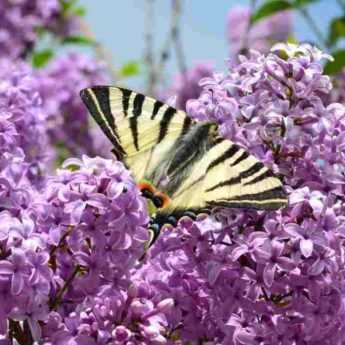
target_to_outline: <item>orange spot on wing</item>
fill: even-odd
[[[165,194],[160,192],[156,192],[155,195],[156,196],[158,196],[163,202],[163,204],[161,208],[165,208],[166,207],[170,204],[171,200],[168,195]]]
[[[155,188],[150,184],[146,182],[142,182],[138,184],[138,188],[142,191],[143,190],[147,190],[151,192],[153,194],[157,193],[156,192]]]

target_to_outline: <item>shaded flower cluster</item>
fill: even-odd
[[[156,303],[152,294],[152,289],[145,283],[132,284],[127,291],[119,291],[110,285],[104,287],[96,297],[87,299],[74,311],[64,318],[63,322],[60,314],[56,313],[51,313],[50,318],[44,330],[47,334],[54,344],[141,344],[145,345],[154,344],[167,344],[167,336],[168,317],[173,307],[173,300],[168,298]]]
[[[198,84],[202,78],[209,77],[211,76],[213,71],[213,67],[211,63],[197,63],[197,64],[185,72],[186,73],[176,75],[173,82],[172,86],[159,97],[166,101],[167,101],[177,108],[177,109],[186,110],[186,102],[190,99],[194,99],[199,97],[202,87]]]
[[[140,273],[142,278],[156,289],[156,296],[174,298],[175,308],[169,319],[171,334],[186,343],[202,341],[212,344],[330,344],[341,344],[344,340],[344,225],[344,177],[342,169],[344,165],[343,142],[344,107],[339,104],[324,104],[323,99],[331,90],[330,79],[323,75],[320,59],[326,56],[311,46],[277,45],[267,57],[253,51],[248,58],[242,57],[238,65],[230,67],[227,75],[215,74],[213,78],[206,78],[201,83],[205,88],[198,99],[188,102],[187,109],[196,119],[217,121],[224,136],[240,143],[282,175],[289,195],[289,207],[282,211],[269,213],[242,211],[220,213],[216,221],[205,218],[195,222],[183,218],[172,232],[166,231],[152,250],[149,263]]]
[[[35,43],[38,38],[39,31],[47,30],[66,36],[76,31],[78,26],[77,21],[77,17],[65,17],[63,13],[63,3],[57,0],[24,0],[20,1],[2,0],[0,6],[0,56],[10,56],[13,58],[24,57],[32,50]]]
[[[286,41],[292,32],[292,13],[288,11],[282,11],[263,19],[251,26],[250,23],[251,11],[249,7],[241,6],[235,6],[228,12],[227,19],[227,38],[230,45],[231,53],[231,58],[237,59],[237,55],[240,53],[245,53],[249,48],[254,49],[262,53],[268,53],[271,47],[274,43]]]
[[[0,334],[5,334],[9,330],[17,340],[23,337],[16,323],[23,320],[28,326],[30,333],[25,333],[24,338],[38,340],[49,335],[47,343],[56,338],[65,337],[70,330],[70,338],[77,338],[73,326],[73,315],[80,310],[80,324],[85,324],[85,314],[91,313],[90,309],[95,308],[95,313],[100,312],[97,306],[104,309],[107,305],[106,298],[120,298],[121,290],[126,291],[130,284],[130,273],[137,261],[144,254],[144,246],[148,239],[146,206],[128,172],[121,163],[99,158],[90,159],[85,156],[82,161],[75,159],[66,162],[66,166],[73,167],[76,171],[61,169],[56,176],[47,179],[44,192],[40,194],[36,193],[26,208],[22,208],[15,214],[5,210],[0,213],[1,221],[3,225],[0,236],[1,246],[0,274],[1,298],[5,302],[1,303],[0,324]],[[63,320],[63,328],[60,324],[52,331],[52,322],[58,320]],[[89,337],[95,344],[94,332],[90,330]],[[13,323],[7,324],[8,317],[12,319]]]
[[[1,153],[0,166],[0,174],[2,177],[1,186],[1,204],[8,205],[15,201],[6,200],[12,188],[19,189],[21,182],[26,181],[37,182],[45,169],[45,164],[51,155],[46,128],[47,120],[42,109],[41,100],[39,93],[39,84],[32,74],[31,68],[24,62],[13,63],[7,59],[0,59],[0,111],[1,115],[0,122],[0,133],[1,142],[0,149]],[[23,187],[22,191],[25,192]]]
[[[94,85],[104,84],[107,79],[104,65],[94,59],[82,54],[70,53],[68,55],[56,58],[45,68],[38,72],[38,77],[40,81],[40,92],[43,102],[43,107],[48,120],[47,128],[50,139],[53,145],[57,147],[59,155],[66,159],[69,155],[80,156],[84,153],[92,155],[105,155],[110,149],[110,145],[105,144],[105,138],[101,135],[100,131],[92,129],[89,120],[89,116],[79,96],[80,90],[86,87]]]

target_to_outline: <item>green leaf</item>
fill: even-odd
[[[281,11],[292,9],[297,9],[306,5],[316,2],[321,1],[319,0],[289,0],[291,1],[285,0],[268,0],[262,4],[253,14],[251,18],[251,22],[254,23],[265,18],[277,13]]]
[[[85,16],[86,12],[86,9],[85,8],[80,6],[81,7],[78,7],[74,8],[72,12],[73,12],[74,15],[79,16]]]
[[[345,65],[345,49],[341,49],[343,50],[339,50],[332,52],[331,56],[332,55],[334,57],[334,61],[330,61],[325,65],[324,72],[325,73],[329,75],[333,75],[336,74],[342,70],[342,69]]]
[[[84,7],[80,6],[78,6],[78,0],[60,0],[61,5],[63,14],[63,16],[73,15],[80,16],[84,16],[86,11]]]
[[[130,61],[123,65],[119,72],[120,76],[123,77],[131,77],[139,74],[140,72],[140,65],[138,61]]]
[[[345,37],[345,17],[339,17],[333,19],[330,26],[330,30],[328,40],[331,45],[334,45],[337,41],[338,39],[343,38]]]
[[[75,5],[76,4],[76,0],[62,0],[60,1],[62,8],[63,12],[66,13],[70,11]]]
[[[64,44],[69,44],[86,45],[94,45],[95,43],[96,42],[92,39],[88,37],[82,36],[71,36],[64,38],[62,42]]]
[[[32,65],[36,68],[41,68],[45,66],[51,59],[54,55],[54,52],[50,49],[47,49],[39,51],[33,53],[32,58]]]
[[[292,7],[295,8],[299,8],[303,6],[308,5],[312,3],[320,1],[321,0],[294,0],[292,4]]]
[[[271,1],[267,1],[254,12],[251,18],[251,22],[254,23],[278,12],[292,8],[292,4],[287,1],[283,0],[269,0]]]

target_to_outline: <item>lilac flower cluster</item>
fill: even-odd
[[[327,56],[306,44],[298,47],[278,45],[266,56],[253,51],[248,58],[241,56],[239,65],[231,66],[227,75],[215,74],[213,78],[206,78],[201,83],[205,88],[198,99],[188,102],[187,109],[196,119],[217,121],[224,136],[240,143],[282,175],[290,196],[290,207],[280,212],[269,213],[245,212],[223,212],[217,222],[202,218],[197,222],[182,220],[172,233],[163,235],[151,252],[152,265],[157,272],[150,275],[144,273],[143,278],[157,288],[157,294],[174,296],[176,308],[172,326],[176,333],[186,342],[208,341],[213,344],[342,344],[345,335],[344,312],[344,215],[344,131],[345,109],[341,104],[324,104],[323,99],[331,89],[329,78],[323,75],[320,59]]]
[[[17,210],[3,210],[0,214],[2,225],[0,239],[1,243],[0,276],[1,295],[0,334],[10,333],[17,341],[46,339],[47,344],[51,342],[65,344],[72,338],[80,345],[79,338],[85,339],[86,345],[106,336],[107,329],[109,338],[122,336],[122,329],[106,322],[107,317],[114,317],[115,310],[111,309],[108,316],[106,309],[117,306],[119,315],[128,307],[124,293],[130,284],[130,271],[144,252],[144,246],[148,239],[146,206],[128,172],[121,163],[103,159],[83,157],[83,160],[71,159],[65,163],[65,167],[71,167],[74,171],[63,169],[58,171],[57,176],[46,179],[46,186],[41,194],[36,193],[27,205]],[[135,297],[132,292],[133,316],[133,324],[137,325],[141,313],[145,321],[155,324],[154,312],[147,316],[151,303],[140,312],[141,299]],[[153,337],[152,333],[145,329],[146,322],[139,333],[146,337]],[[157,306],[162,312],[169,308],[164,302]],[[19,327],[18,321],[23,321],[29,329]],[[123,318],[123,328],[132,324]],[[100,322],[99,328],[93,329],[96,321]],[[119,305],[121,295],[124,306]],[[85,327],[78,328],[79,334],[76,328],[79,324]],[[104,319],[104,325],[100,319],[102,314]],[[7,325],[7,319],[13,320]]]
[[[198,63],[190,69],[185,72],[186,73],[176,75],[173,83],[171,87],[160,96],[163,100],[167,101],[177,108],[184,110],[186,109],[186,102],[190,99],[198,98],[202,89],[199,83],[202,78],[209,77],[212,75],[213,68],[212,63],[208,62],[209,63],[203,63]]]
[[[0,163],[1,187],[1,204],[8,205],[11,201],[7,200],[8,194],[8,190],[14,187],[19,188],[22,181],[25,184],[29,179],[32,182],[37,181],[44,171],[45,164],[51,155],[46,129],[46,118],[42,109],[41,100],[39,93],[39,84],[32,74],[31,68],[24,62],[13,63],[6,59],[0,59],[0,111],[1,115],[0,120],[0,133],[1,143],[0,147],[1,155]]]
[[[57,147],[60,158],[67,158],[69,155],[80,156],[85,153],[91,155],[105,155],[110,151],[110,147],[105,140],[104,136],[97,130],[92,129],[89,120],[89,116],[79,97],[79,91],[88,86],[106,83],[106,75],[105,66],[94,59],[82,54],[70,53],[70,54],[56,58],[45,68],[38,72],[38,76],[40,87],[40,94],[42,98],[45,114],[48,118],[47,130],[52,144]]]
[[[84,87],[104,82],[104,67],[90,58],[74,54],[58,58],[45,68],[34,72],[23,62],[0,59],[0,343],[6,344],[81,345],[182,345],[186,344],[229,345],[343,345],[345,341],[345,216],[345,107],[329,100],[344,101],[332,88],[331,79],[323,74],[321,60],[330,57],[308,45],[295,46],[279,44],[267,55],[254,51],[239,57],[226,74],[212,73],[210,65],[202,64],[177,79],[171,94],[178,95],[176,105],[187,110],[194,119],[217,121],[221,135],[242,145],[273,169],[283,180],[289,195],[289,207],[278,212],[222,211],[214,218],[201,216],[195,221],[183,217],[175,228],[165,228],[156,243],[145,255],[149,220],[146,204],[128,170],[119,161],[85,157],[68,159],[60,169],[49,177],[47,167],[54,155],[52,147],[57,147],[60,158],[68,155],[99,154],[99,147],[77,93]],[[35,39],[34,28],[50,25],[58,14],[60,2],[23,1],[4,2],[8,25],[0,30],[0,52],[12,56],[19,57]],[[21,23],[26,35],[19,30],[10,47],[4,37]],[[263,37],[249,33],[248,38],[261,45]],[[289,29],[283,29],[275,39],[285,39]],[[272,26],[262,21],[263,32]]]
[[[288,11],[282,11],[265,19],[259,21],[252,26],[250,24],[251,11],[249,7],[241,6],[235,6],[228,12],[227,21],[227,38],[230,45],[232,58],[236,59],[238,54],[249,48],[254,49],[263,53],[268,53],[273,43],[286,41],[292,32],[292,14]]]
[[[38,32],[43,29],[55,32],[56,34],[66,36],[76,31],[78,26],[77,21],[77,17],[73,16],[64,17],[63,12],[63,7],[62,2],[55,0],[23,0],[19,1],[3,0],[0,4],[0,56],[10,56],[14,58],[26,56],[32,49],[38,37]]]

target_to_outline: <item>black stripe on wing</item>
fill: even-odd
[[[122,104],[124,116],[127,117],[128,115],[129,102],[131,95],[133,91],[129,90],[124,88],[118,87],[119,91],[120,89],[122,93]]]
[[[154,104],[153,111],[151,116],[151,120],[154,120],[158,113],[160,109],[160,108],[165,104],[159,101],[157,99]]]
[[[157,144],[161,142],[165,137],[168,131],[168,130],[170,123],[177,111],[177,110],[171,107],[168,107],[165,112],[162,119],[161,118],[160,124],[159,135],[158,137]]]
[[[109,88],[105,87],[93,87],[92,90],[96,97],[100,107],[109,125],[114,131],[116,133],[117,130],[116,127],[113,115],[112,114],[110,106],[109,92]]]
[[[107,93],[108,92],[104,91],[109,89],[106,87],[93,87],[95,88],[85,89],[81,90],[80,94],[81,98],[92,116],[98,124],[114,146],[114,152],[118,159],[123,159],[123,157],[126,153],[122,147],[119,138],[117,134],[117,129],[115,124],[114,119],[111,113],[109,103],[109,91],[108,94],[108,99],[106,100]]]
[[[229,165],[232,167],[234,167],[235,166],[244,160],[249,157],[249,153],[246,151],[244,151],[241,155],[241,156],[237,158],[234,162]]]
[[[225,151],[224,153],[214,160],[209,164],[206,170],[206,172],[208,172],[215,167],[220,164],[224,162],[228,159],[235,155],[240,149],[239,145],[233,144],[230,148]]]
[[[243,179],[247,178],[255,174],[265,167],[261,162],[256,162],[256,163],[246,170],[241,172],[240,174],[227,180],[218,183],[211,187],[207,189],[206,188],[206,192],[209,192],[214,190],[225,186],[229,186],[233,185],[240,184],[242,180]]]
[[[212,207],[231,208],[251,209],[260,211],[261,210],[272,211],[277,210],[287,205],[287,202],[283,201],[273,201],[265,203],[246,202],[234,201],[213,201],[215,202],[211,202],[207,203]]]
[[[231,198],[225,198],[218,200],[208,202],[208,205],[213,206],[218,206],[230,208],[251,208],[261,210],[275,210],[287,205],[287,198],[286,194],[281,186],[279,186],[262,192],[249,194],[245,194]]]
[[[129,123],[133,139],[133,142],[135,147],[137,151],[139,151],[138,136],[138,120],[137,118],[141,115],[142,111],[143,104],[145,100],[145,96],[141,94],[137,93],[135,97],[133,103],[132,117],[129,118]]]
[[[243,186],[252,185],[262,181],[267,178],[274,177],[274,175],[271,170],[267,170],[265,171],[256,177],[252,180],[249,181],[243,184],[245,185]]]

